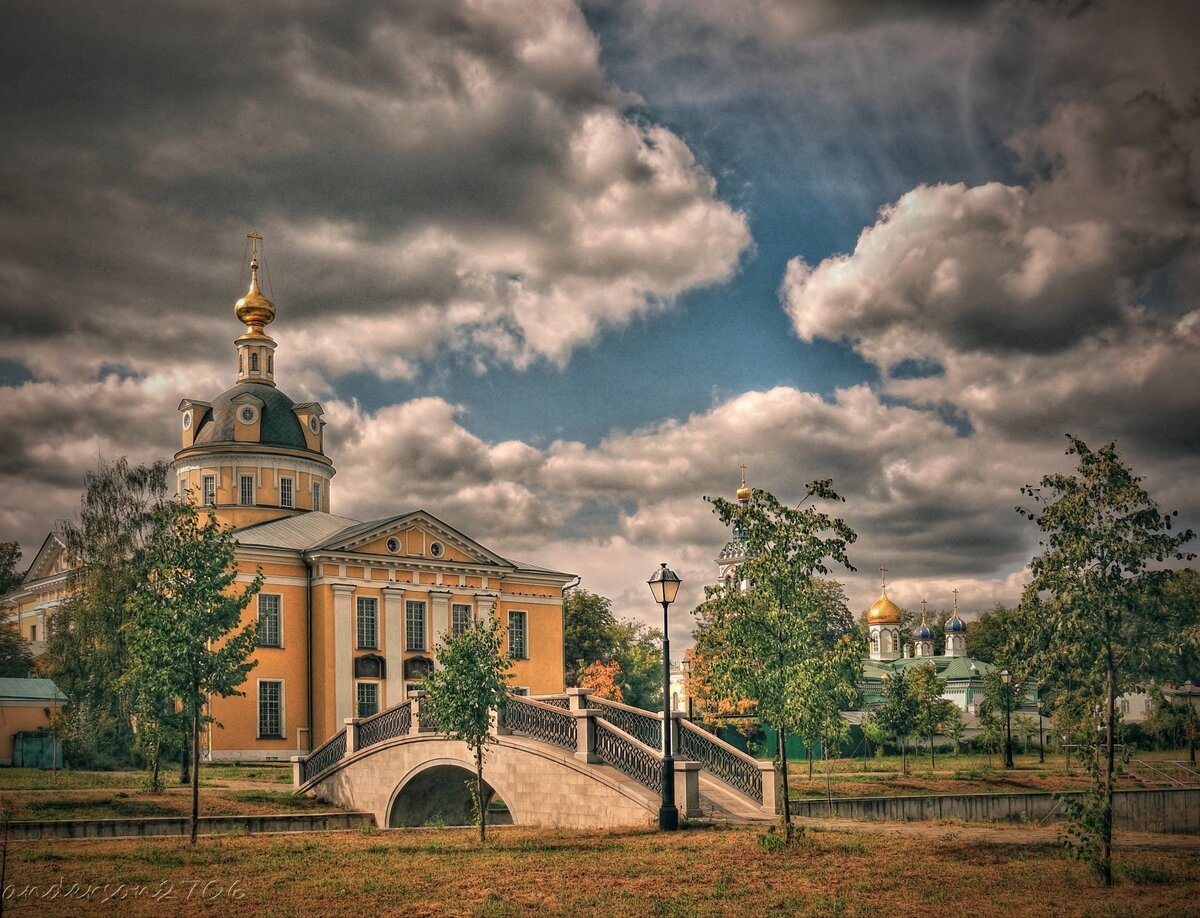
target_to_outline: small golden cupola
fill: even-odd
[[[752,495],[752,489],[747,485],[746,476],[747,467],[744,463],[740,466],[741,474],[741,483],[736,493],[736,497],[739,502],[744,504],[749,502]]]
[[[258,274],[260,267],[258,245],[263,236],[252,231],[248,236],[252,243],[251,262],[251,281],[247,293],[236,302],[234,309],[236,317],[247,326],[247,330],[235,341],[239,358],[238,382],[256,382],[274,387],[274,353],[277,343],[264,332],[264,327],[275,319],[276,307],[261,291]]]

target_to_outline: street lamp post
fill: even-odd
[[[678,811],[674,799],[674,781],[671,736],[670,681],[670,657],[668,615],[668,607],[676,598],[682,580],[663,562],[647,581],[655,600],[663,607],[663,755],[661,785],[661,804],[659,814],[659,831],[672,831],[678,829]]]
[[[1038,712],[1039,751],[1039,763],[1044,764],[1043,721],[1043,709],[1044,701],[1040,697],[1037,702]]]
[[[1004,767],[1010,769],[1014,767],[1012,752],[1011,733],[1011,691],[1012,675],[1007,668],[1000,672],[1000,678],[1004,688],[1005,718],[1006,735],[1005,748]]]

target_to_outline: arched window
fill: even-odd
[[[259,370],[259,363],[258,354],[253,351],[250,355],[250,369],[252,373],[257,373]]]
[[[239,375],[245,375],[245,365],[244,354],[239,353]]]
[[[273,355],[268,355],[267,362],[267,372],[269,375],[273,374]]]

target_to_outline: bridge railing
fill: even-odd
[[[732,788],[746,795],[760,805],[764,804],[764,764],[698,727],[688,720],[679,720],[678,749],[682,757],[699,762],[703,768]]]
[[[294,769],[294,783],[298,786],[306,783],[331,767],[345,756],[347,745],[347,730],[343,729],[333,736],[307,756],[292,757]]]
[[[662,736],[662,716],[622,703],[588,694],[586,703],[587,707],[595,711],[597,716],[612,724],[647,746],[661,748],[663,743]]]
[[[354,726],[357,736],[354,746],[355,750],[363,749],[392,738],[408,735],[412,724],[412,704],[410,700],[361,720]]]
[[[596,718],[593,748],[594,754],[603,762],[617,769],[652,791],[658,792],[662,789],[663,772],[663,758],[661,753],[605,720]]]
[[[500,713],[499,723],[502,728],[513,733],[522,734],[574,752],[578,750],[578,737],[577,718],[568,711],[541,700],[513,695],[509,697]]]

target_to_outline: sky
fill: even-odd
[[[841,578],[857,614],[877,596],[882,565],[895,601],[948,609],[954,589],[967,616],[1018,598],[1039,533],[1016,512],[1022,485],[1070,468],[1065,433],[1097,446],[1112,439],[1153,496],[1184,525],[1200,524],[1200,56],[1200,6],[1185,2],[790,0],[425,0],[330,5],[310,0],[12,3],[0,15],[0,511],[0,539],[19,539],[29,561],[56,520],[73,518],[85,473],[102,457],[149,461],[178,449],[176,404],[184,397],[210,400],[236,380],[234,303],[248,285],[247,231],[262,233],[280,389],[325,406],[334,512],[364,520],[424,508],[508,557],[576,573],[621,615],[657,621],[645,579],[664,560],[685,580],[670,635],[683,644],[726,537],[704,495],[732,496],[745,462],[750,483],[796,503],[810,480],[832,478],[857,539]]]

